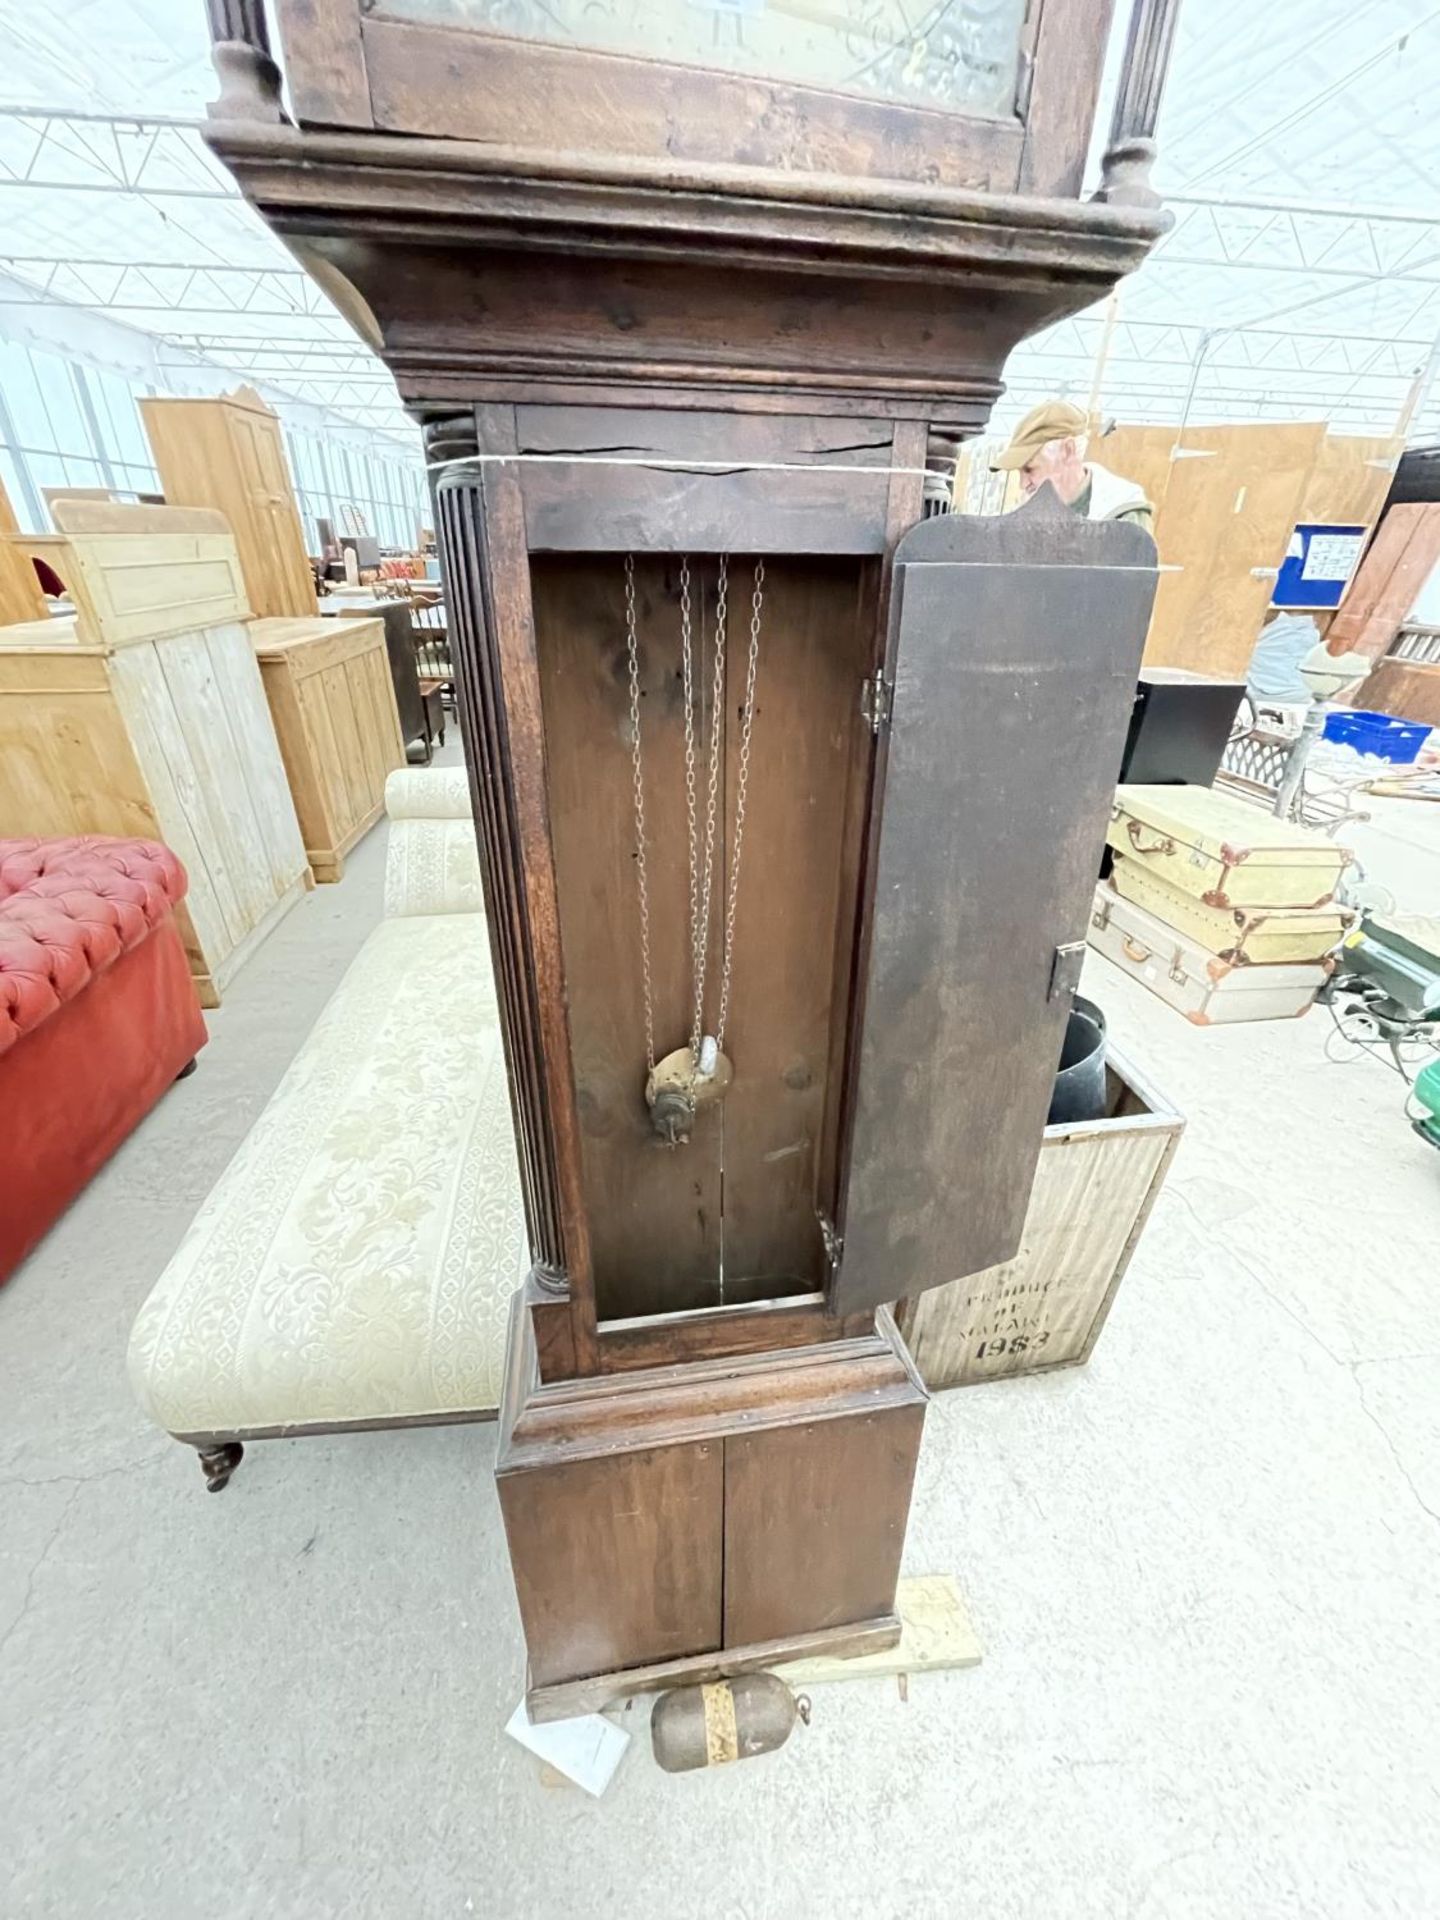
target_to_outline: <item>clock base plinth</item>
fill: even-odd
[[[899,1631],[895,1595],[927,1395],[886,1311],[868,1332],[811,1346],[540,1383],[527,1304],[521,1296],[512,1319],[496,1476],[528,1654],[528,1694],[533,1718],[559,1718],[634,1692],[767,1666],[821,1652],[862,1654],[891,1645]]]

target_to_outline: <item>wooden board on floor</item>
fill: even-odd
[[[767,1670],[782,1671],[787,1661],[821,1656],[862,1659],[871,1651],[882,1651],[897,1644],[902,1630],[898,1615],[891,1613],[875,1619],[759,1645],[723,1649],[582,1680],[529,1689],[525,1700],[533,1725],[597,1712],[630,1696],[710,1683],[737,1675]]]
[[[891,1647],[849,1657],[821,1655],[783,1663],[772,1670],[795,1690],[829,1681],[858,1679],[971,1667],[980,1663],[984,1653],[958,1584],[953,1575],[903,1576],[896,1590],[896,1608],[901,1620],[901,1639]]]

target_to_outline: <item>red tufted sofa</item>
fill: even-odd
[[[171,851],[155,842],[88,836],[77,838],[0,840],[0,1103],[4,1140],[0,1166],[0,1284],[10,1274],[163,1092],[190,1066],[207,1037],[173,911],[186,892],[185,872]]]

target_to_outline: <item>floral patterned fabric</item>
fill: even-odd
[[[489,1411],[498,1405],[508,1305],[529,1261],[485,918],[478,912],[434,911],[387,918],[366,942],[260,1118],[197,1217],[137,1321],[130,1348],[130,1371],[140,1401],[158,1424],[182,1438],[237,1437],[259,1430]],[[393,823],[441,830],[450,821]]]
[[[387,915],[483,911],[476,836],[466,776],[462,769],[399,769],[388,776],[385,805],[390,818],[387,863],[385,910]]]

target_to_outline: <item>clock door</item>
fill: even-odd
[[[882,800],[873,844],[849,1149],[832,1306],[847,1315],[1010,1260],[1018,1248],[1078,967],[1157,576],[1151,537],[1133,524],[1082,521],[1046,490],[1035,502],[1002,518],[936,517],[912,529],[896,548]]]

